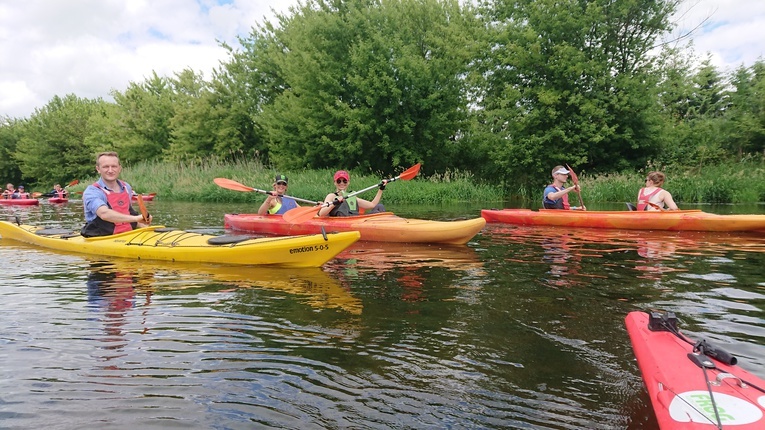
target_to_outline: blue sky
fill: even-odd
[[[189,67],[209,77],[212,70],[228,57],[217,41],[224,41],[235,47],[237,35],[248,35],[254,23],[273,18],[272,9],[285,13],[296,0],[0,0],[0,116],[29,117],[35,110],[44,106],[56,95],[74,94],[80,97],[110,99],[111,90],[125,90],[130,82],[141,82],[155,72],[168,77]],[[686,0],[676,19],[679,26],[670,38],[699,25],[707,16],[712,18],[693,36],[694,50],[699,55],[712,54],[713,63],[723,71],[743,64],[749,65],[765,55],[765,0]]]

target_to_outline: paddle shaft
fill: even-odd
[[[293,200],[314,205],[318,205],[322,203],[319,201],[314,201],[300,198],[283,194],[279,194],[274,191],[270,191],[253,188],[252,191],[268,195],[283,197],[293,199]]]
[[[376,184],[366,188],[350,193],[346,196],[343,197],[343,199],[347,199],[371,190],[375,188],[379,188],[380,184]],[[399,179],[402,176],[398,176],[393,178],[387,179],[386,185]],[[333,203],[328,202],[324,202],[319,208],[326,207],[330,206]]]

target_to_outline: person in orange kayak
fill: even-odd
[[[287,193],[288,183],[288,178],[282,174],[276,174],[273,186],[274,194],[269,194],[258,210],[259,215],[273,214],[282,215],[289,210],[299,206],[295,200],[289,197],[283,196]]]
[[[637,199],[637,210],[640,211],[646,210],[651,211],[668,209],[671,210],[677,210],[679,209],[673,199],[672,195],[667,191],[661,188],[666,178],[662,172],[654,171],[647,174],[645,185],[647,186],[640,189]]]
[[[374,199],[370,201],[354,196],[347,198],[345,197],[350,193],[346,192],[350,185],[350,180],[349,173],[343,170],[339,170],[333,175],[336,191],[328,194],[325,198],[324,202],[330,204],[326,207],[322,207],[317,214],[322,217],[331,216],[345,216],[358,215],[360,209],[369,210],[367,213],[385,212],[384,206],[379,203],[386,185],[387,181],[381,181]]]
[[[573,185],[567,188],[565,187],[570,171],[558,164],[552,171],[553,183],[546,187],[543,194],[543,208],[548,209],[579,210],[586,210],[586,207],[582,207],[570,206],[568,199],[568,194],[572,191],[580,191],[580,185]]]
[[[148,226],[153,218],[149,215],[148,220],[144,220],[142,215],[133,209],[131,205],[132,188],[125,182],[118,179],[121,172],[121,166],[117,152],[102,152],[96,156],[96,170],[101,176],[99,180],[86,188],[83,194],[83,204],[86,224],[81,230],[81,234],[87,237],[111,235],[132,230],[136,228]]]

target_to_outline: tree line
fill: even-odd
[[[567,163],[591,174],[640,169],[651,163],[666,166],[700,166],[765,154],[765,62],[722,74],[707,59],[699,59],[690,48],[660,43],[674,26],[671,17],[683,0],[487,0],[464,4],[454,0],[308,0],[270,21],[255,25],[236,50],[223,43],[229,55],[208,77],[189,69],[170,76],[153,76],[112,93],[113,101],[57,95],[28,118],[3,117],[0,123],[0,164],[6,181],[48,185],[93,174],[94,154],[102,150],[118,150],[126,164],[148,161],[186,162],[213,158],[221,160],[256,159],[280,169],[342,168],[387,173],[421,161],[424,175],[455,169],[470,171],[478,178],[512,188],[547,181],[553,165]]]

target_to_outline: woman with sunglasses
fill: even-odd
[[[662,210],[666,207],[671,210],[677,210],[679,209],[673,199],[672,195],[661,187],[665,180],[665,176],[662,172],[654,171],[648,174],[645,183],[646,186],[640,189],[637,200],[637,210],[640,211],[646,210],[651,211],[658,210]]]
[[[340,170],[334,174],[334,180],[336,191],[327,195],[324,202],[330,204],[326,207],[322,207],[317,214],[322,217],[329,216],[346,216],[359,215],[359,209],[369,210],[365,213],[370,213],[385,212],[385,207],[379,203],[382,196],[386,181],[382,181],[373,200],[369,201],[356,196],[345,198],[349,193],[347,192],[350,182],[348,171]]]
[[[261,215],[271,214],[282,215],[289,210],[299,206],[295,200],[289,197],[283,196],[287,193],[288,179],[284,174],[276,174],[273,186],[274,191],[273,194],[269,194],[258,210],[258,214]]]

